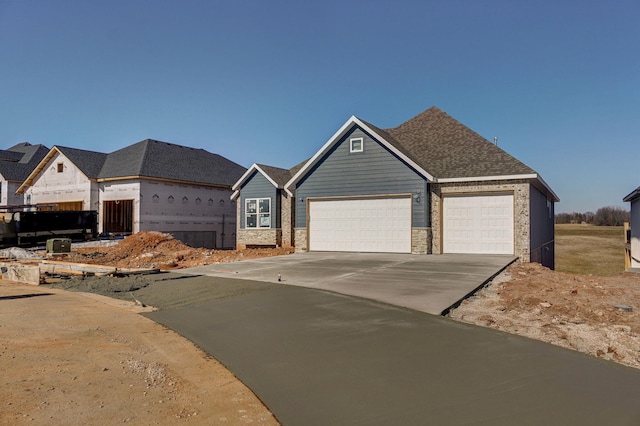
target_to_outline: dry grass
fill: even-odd
[[[589,274],[601,276],[611,276],[624,272],[624,242],[623,227],[564,224],[555,225],[555,267],[557,271],[576,274]]]

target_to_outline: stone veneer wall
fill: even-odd
[[[235,234],[236,240],[236,249],[238,250],[242,250],[246,249],[246,245],[240,241],[240,234],[242,230],[241,227],[241,198],[236,199],[236,230]]]
[[[280,229],[275,229],[239,229],[236,236],[237,240],[237,247],[242,250],[248,246],[281,246],[282,233]]]
[[[516,180],[514,181],[467,182],[431,184],[431,220],[433,237],[432,238],[432,253],[442,254],[442,230],[442,197],[448,194],[457,194],[478,195],[505,192],[514,193],[514,255],[519,257],[522,262],[530,262],[530,183],[525,180]]]
[[[307,228],[295,228],[294,232],[295,234],[295,252],[308,252],[307,241]]]
[[[412,228],[411,235],[411,254],[431,254],[432,250],[432,232],[431,228]]]
[[[243,250],[247,248],[247,246],[259,245],[270,246],[280,246],[282,243],[282,233],[281,229],[241,229],[241,222],[240,211],[241,209],[240,202],[237,202],[236,215],[236,246],[238,250]]]
[[[280,196],[281,198],[281,224],[282,234],[281,243],[282,247],[289,248],[295,246],[295,240],[293,231],[294,209],[293,199],[282,189]]]

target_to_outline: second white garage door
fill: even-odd
[[[309,250],[314,251],[384,252],[403,253],[411,253],[411,198],[407,197],[397,198],[323,200],[310,200],[309,205]]]
[[[514,254],[514,237],[513,194],[500,195],[464,196],[449,196],[443,198],[443,253],[449,253]]]

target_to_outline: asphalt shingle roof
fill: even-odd
[[[268,176],[278,184],[278,187],[282,188],[291,177],[292,176],[290,170],[270,166],[262,164],[257,164]]]
[[[97,178],[102,179],[136,176],[166,179],[190,182],[230,186],[242,176],[246,169],[230,160],[202,149],[193,148],[149,139],[147,139],[109,154],[108,154]]]
[[[78,149],[68,147],[56,146],[57,149],[71,161],[89,178],[93,179],[97,178],[108,154],[98,152]]]
[[[24,153],[11,151],[9,150],[0,150],[0,161],[4,161],[17,162],[21,160],[24,155]]]
[[[535,171],[510,155],[497,146],[437,108],[432,107],[396,127],[391,129],[382,130],[372,126],[375,131],[381,130],[382,137],[438,179],[449,178],[495,176],[534,174]]]
[[[6,180],[13,181],[24,181],[35,167],[46,155],[49,149],[41,144],[33,145],[27,142],[25,142],[13,146],[7,150],[0,150],[0,173]]]

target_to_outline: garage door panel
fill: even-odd
[[[471,196],[452,196],[443,198],[443,252],[448,253],[476,253],[499,254],[514,254],[514,237],[513,194],[501,194],[499,195]]]
[[[411,253],[411,197],[401,198],[371,199],[310,201],[309,208],[309,249],[315,251],[391,252]],[[330,210],[330,215],[326,214]]]

